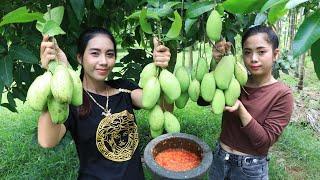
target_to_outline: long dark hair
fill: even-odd
[[[116,58],[117,51],[116,46],[116,42],[114,37],[111,32],[110,32],[106,29],[99,27],[92,27],[85,30],[85,31],[81,33],[78,39],[77,46],[77,55],[80,56],[82,62],[82,60],[83,56],[89,41],[96,36],[100,34],[105,35],[113,42],[114,52],[115,52],[115,56]],[[82,119],[86,118],[90,113],[91,109],[91,104],[88,96],[84,90],[83,93],[83,104],[78,108],[79,118]],[[84,73],[84,70],[82,66],[80,77],[83,82]]]

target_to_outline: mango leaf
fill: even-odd
[[[214,5],[213,6],[214,1],[205,1],[201,2],[195,2],[190,5],[187,9],[186,14],[186,18],[195,18],[203,14],[204,13],[209,11],[213,9]]]
[[[171,26],[167,34],[166,33],[166,37],[168,37],[170,39],[174,39],[178,37],[180,33],[182,26],[182,21],[181,17],[177,11],[174,12],[175,17],[174,21]]]
[[[227,0],[223,2],[223,7],[226,9],[224,10],[234,14],[245,14],[256,11],[261,9],[261,8],[267,0]]]
[[[293,42],[293,54],[294,58],[295,58],[300,55],[307,51],[315,41],[317,41],[320,37],[320,10],[318,10],[310,16],[306,17],[298,29]]]
[[[30,63],[35,64],[39,62],[38,58],[29,50],[21,46],[15,45],[14,45],[10,47],[9,53],[12,58],[13,59],[17,59],[22,61],[26,63]]]
[[[66,34],[60,27],[57,23],[52,20],[50,20],[46,22],[43,28],[42,34],[46,34],[50,36],[53,36],[61,34]]]
[[[0,61],[0,76],[4,84],[4,85],[9,86],[12,84],[13,80],[13,61],[11,57],[7,55],[8,56],[3,56],[5,57],[1,60]]]
[[[312,44],[311,49],[311,57],[314,64],[314,69],[319,80],[320,80],[320,50],[319,52],[320,46],[320,39],[319,39],[314,43]]]
[[[269,10],[268,17],[268,21],[272,24],[274,24],[277,20],[285,15],[288,11],[289,10],[285,8],[286,2],[283,2],[274,6]]]
[[[98,9],[99,9],[103,6],[104,2],[104,0],[93,0],[95,8]]]
[[[12,93],[14,97],[19,99],[20,100],[24,102],[26,100],[26,96],[23,94],[22,89],[21,89],[17,87],[13,87],[12,89]]]
[[[18,112],[16,108],[17,107],[15,107],[12,105],[8,103],[4,103],[0,105],[4,107],[5,107],[11,111],[12,112]]]
[[[182,2],[168,2],[166,3],[160,8],[153,9],[156,11],[154,12],[158,14],[158,16],[163,17],[167,16],[173,12],[172,6],[173,7],[181,3]]]
[[[147,11],[147,13],[146,17],[149,19],[154,19],[158,21],[160,21],[160,18],[156,12],[152,11]],[[141,10],[140,10],[138,11],[137,11],[131,14],[130,16],[126,17],[126,19],[139,19],[141,12]]]
[[[198,19],[191,19],[187,18],[185,21],[185,24],[184,29],[186,33],[187,34],[188,34],[194,23],[197,22]]]
[[[82,20],[84,15],[85,9],[85,5],[84,0],[70,0],[70,3],[73,10],[76,16],[78,21],[81,23]]]
[[[285,5],[286,9],[290,9],[294,8],[299,5],[303,3],[309,1],[307,0],[289,0],[289,2],[287,2],[286,7]]]
[[[43,14],[39,12],[29,13],[26,7],[26,5],[15,10],[10,12],[3,17],[1,23],[0,22],[0,27],[6,24],[15,23],[24,23],[31,22],[37,20],[42,20],[43,22]]]
[[[41,32],[42,32],[46,21],[51,20],[52,20],[58,24],[60,26],[61,23],[63,19],[64,13],[64,8],[63,6],[59,6],[57,7],[56,7],[50,10],[51,12],[51,17],[49,17],[49,13],[47,12],[45,13],[43,17],[45,21],[37,21],[36,28]]]
[[[257,13],[256,17],[255,18],[254,25],[260,25],[266,21],[267,17],[268,16],[264,13]]]
[[[7,93],[7,98],[8,102],[11,106],[16,107],[16,104],[14,100],[13,94],[10,92]]]
[[[286,2],[289,0],[268,0],[263,6],[260,11],[261,12],[263,12],[269,9],[274,6],[278,5],[279,4],[283,4],[281,3]]]
[[[147,20],[146,16],[147,12],[147,9],[145,8],[143,8],[140,14],[139,22],[140,24],[141,29],[146,33],[151,34],[152,34],[152,30],[151,25]]]

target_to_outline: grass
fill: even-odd
[[[76,152],[75,146],[69,134],[68,134],[57,147],[50,149],[44,149],[40,147],[37,142],[37,120],[39,113],[33,111],[21,102],[17,102],[19,113],[13,113],[2,107],[0,111],[0,179],[76,179],[79,163]],[[292,121],[285,130],[277,143],[271,148],[270,152],[269,173],[270,179],[320,179],[320,174],[319,170],[320,164],[320,139],[319,134],[315,134],[307,124],[293,123]],[[190,101],[184,109],[177,109],[173,112],[181,122],[182,132],[192,134],[197,136],[204,140],[212,149],[220,134],[221,117],[212,115],[209,107],[200,107],[195,103]],[[149,127],[147,121],[148,112],[144,110],[135,111],[138,124],[140,137],[140,153],[151,139],[149,135]],[[307,58],[306,65],[305,89],[319,91],[320,87],[320,82],[315,76],[311,61]],[[292,75],[281,74],[281,80],[293,88],[297,83],[297,79],[293,78]],[[146,179],[151,179],[150,173],[145,169]],[[294,97],[298,98],[299,96],[296,92]],[[1,100],[5,101],[5,97]]]
[[[76,153],[74,144],[69,135],[65,137],[60,145],[51,149],[44,149],[39,147],[37,143],[36,134],[37,118],[39,114],[32,111],[20,102],[18,110],[20,114],[12,113],[4,109],[0,115],[1,122],[0,129],[1,134],[0,139],[0,177],[7,179],[76,179],[79,162]],[[270,179],[318,179],[320,176],[318,169],[320,166],[320,152],[318,149],[320,146],[319,136],[316,136],[310,128],[291,123],[286,129],[280,139],[271,150],[270,173]],[[193,102],[189,102],[185,109],[181,109],[175,110],[174,114],[181,120],[182,132],[193,134],[204,140],[212,149],[220,133],[220,117],[213,116],[208,107],[199,107]],[[140,149],[142,154],[144,147],[150,139],[147,118],[147,112],[144,110],[136,111],[136,115],[138,122],[140,137]],[[145,170],[147,179],[151,179],[150,173]]]

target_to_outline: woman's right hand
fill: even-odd
[[[214,59],[218,62],[219,62],[224,55],[230,50],[231,44],[230,42],[226,42],[224,39],[216,43],[215,44],[212,49],[212,55]]]
[[[57,43],[51,42],[48,35],[44,35],[41,43],[40,50],[41,66],[46,69],[48,68],[48,63],[52,60],[58,60],[62,62],[67,66],[69,65],[67,58],[64,52],[59,48]]]

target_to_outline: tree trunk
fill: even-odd
[[[305,52],[304,54],[300,56],[299,61],[299,68],[300,66],[299,71],[299,76],[298,87],[298,91],[303,90],[304,80],[304,74],[305,70],[304,69],[304,65],[306,54]]]
[[[290,44],[290,49],[292,49],[292,44],[295,34],[296,18],[296,14],[294,10],[291,10],[292,14],[291,12],[290,20],[291,18],[290,23],[290,42],[289,46]]]
[[[300,11],[297,12],[296,23],[297,24],[298,24],[303,21],[304,8],[300,8]],[[297,78],[301,77],[300,76],[300,66],[301,62],[300,64],[300,58],[296,64],[297,64],[295,70],[294,76]]]

